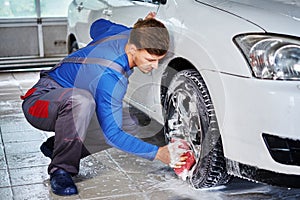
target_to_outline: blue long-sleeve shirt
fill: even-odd
[[[158,150],[157,146],[145,142],[127,133],[122,130],[122,109],[123,99],[127,89],[128,83],[128,78],[115,70],[96,64],[62,63],[59,67],[49,73],[50,76],[63,87],[67,88],[74,87],[85,89],[91,92],[94,97],[96,104],[96,112],[100,126],[103,131],[107,143],[112,146],[127,152],[150,160],[154,159]],[[90,44],[68,56],[69,57],[77,57],[100,58],[113,61],[123,67],[124,71],[129,75],[132,73],[128,62],[128,58],[125,52],[125,46],[129,38],[124,38],[113,40],[105,41],[94,46],[93,43],[109,36],[120,34],[129,36],[131,29],[122,25],[116,24],[104,19],[101,19],[94,22],[91,27],[90,34],[93,40]]]

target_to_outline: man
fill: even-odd
[[[51,157],[51,162],[48,168],[52,190],[56,195],[71,195],[79,193],[73,181],[71,176],[78,174],[80,159],[96,151],[84,144],[92,117],[95,111],[100,126],[98,132],[102,131],[106,143],[124,151],[149,160],[157,159],[166,164],[170,164],[170,156],[167,146],[161,147],[147,143],[127,133],[122,130],[122,101],[127,89],[128,78],[134,67],[147,74],[158,67],[158,61],[165,56],[169,47],[169,35],[165,26],[154,18],[155,13],[149,13],[144,20],[139,20],[132,29],[103,19],[98,20],[91,25],[90,35],[93,40],[89,45],[71,54],[51,70],[41,72],[41,79],[22,97],[24,101],[22,105],[24,114],[29,123],[38,129],[55,132],[54,147],[49,146],[51,140],[41,146],[42,152],[47,156]]]

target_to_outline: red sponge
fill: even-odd
[[[182,168],[174,168],[175,173],[179,176],[181,176],[183,172],[187,172],[192,168],[195,163],[195,158],[192,152],[190,151],[186,151],[188,152],[183,153],[181,157],[186,156],[188,157],[185,162],[186,162],[186,164],[182,166],[180,167]]]

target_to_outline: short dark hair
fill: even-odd
[[[147,19],[141,20],[141,19],[137,21],[134,25],[129,38],[129,43],[134,44],[137,48],[138,49],[145,49],[149,54],[161,56],[166,54],[169,48],[169,41],[170,43],[169,33],[167,29],[163,23],[153,18],[149,18]]]

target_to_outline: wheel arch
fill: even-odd
[[[161,102],[163,107],[164,107],[164,103],[167,91],[168,86],[169,86],[172,79],[177,72],[187,69],[196,69],[196,67],[190,62],[186,59],[182,57],[178,57],[173,59],[169,62],[162,75],[160,92]]]

